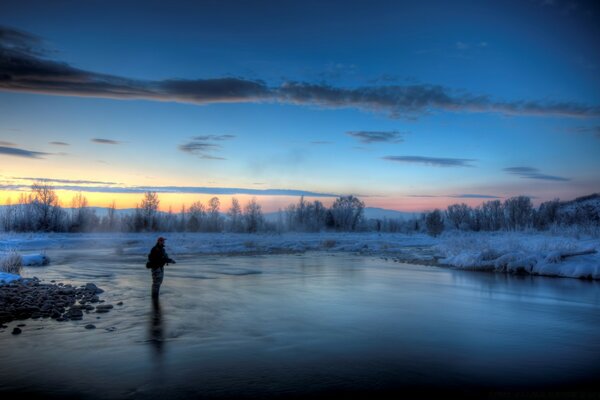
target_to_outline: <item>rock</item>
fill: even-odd
[[[117,303],[118,306],[122,306],[124,303],[121,301]]]
[[[95,294],[99,294],[104,292],[105,291],[101,289],[96,286],[95,284],[91,283],[87,283],[85,286],[85,290],[91,292]]]
[[[25,324],[19,324],[16,326],[20,327],[24,327],[27,325]]]
[[[17,335],[23,332],[22,331],[20,328],[17,327],[13,329],[12,333],[13,335]]]
[[[85,329],[95,329],[96,327],[96,326],[92,324],[89,324],[85,326]]]

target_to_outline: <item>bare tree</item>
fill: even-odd
[[[218,197],[213,197],[209,200],[208,207],[208,230],[212,232],[216,232],[221,231],[222,227],[222,221],[220,213],[220,201]]]
[[[244,208],[244,212],[243,216],[245,224],[246,231],[250,233],[255,233],[261,230],[263,226],[264,222],[264,218],[262,212],[261,206],[257,203],[256,198],[252,198],[249,203],[248,202]]]
[[[531,225],[533,207],[530,198],[525,196],[517,196],[505,200],[504,207],[506,224],[508,228],[512,230],[523,229]]]
[[[470,219],[471,210],[469,206],[463,203],[461,204],[455,204],[448,206],[446,212],[446,216],[450,223],[452,223],[453,227],[457,229],[467,229]]]
[[[426,214],[425,219],[425,223],[428,234],[435,237],[439,235],[443,231],[444,227],[444,222],[442,216],[442,212],[436,208],[435,210]]]
[[[196,201],[190,206],[188,215],[187,226],[187,230],[193,232],[197,232],[202,230],[205,225],[205,221],[206,213],[205,207],[200,201]]]
[[[336,229],[352,231],[356,229],[362,217],[364,208],[364,203],[354,196],[351,195],[347,196],[342,196],[336,199],[331,209],[332,219],[333,217],[333,223]]]
[[[483,203],[481,209],[482,214],[481,217],[481,228],[484,230],[496,231],[502,228],[503,223],[504,219],[504,215],[502,203],[498,200],[491,200]]]
[[[157,230],[158,226],[157,214],[160,201],[156,192],[149,191],[145,193],[140,206],[140,210],[143,221],[143,230]]]
[[[241,207],[237,198],[232,197],[231,202],[231,206],[228,211],[227,215],[229,219],[229,231],[234,232],[240,232],[243,230],[242,219],[242,212]]]
[[[64,221],[60,220],[65,216],[59,204],[59,200],[52,186],[42,182],[35,182],[32,186],[33,198],[31,203],[34,211],[36,213],[37,219],[36,229],[44,231],[61,230],[61,226]]]

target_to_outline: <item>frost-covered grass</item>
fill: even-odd
[[[471,269],[518,273],[526,273],[540,275],[600,279],[600,240],[591,237],[583,238],[578,238],[571,236],[557,236],[552,233],[497,232],[493,233],[473,232],[452,232],[442,235],[439,243],[434,248],[441,257],[440,263],[466,269]]]
[[[11,274],[20,274],[22,269],[23,263],[23,257],[18,252],[14,250],[7,251],[9,252],[0,253],[0,272],[3,272]]]

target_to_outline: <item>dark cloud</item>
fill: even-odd
[[[470,163],[477,160],[472,159],[450,158],[427,157],[421,156],[387,156],[382,158],[382,159],[390,161],[405,163],[412,163],[443,167],[473,167]]]
[[[536,168],[518,166],[520,167],[510,167],[502,169],[506,172],[510,174],[519,176],[523,178],[540,180],[561,181],[569,181],[572,179],[568,178],[562,177],[543,174]]]
[[[87,192],[110,193],[125,193],[142,194],[148,191],[154,191],[158,193],[202,194],[223,195],[258,195],[281,196],[296,196],[319,197],[338,197],[338,194],[316,192],[293,189],[259,189],[239,188],[217,187],[197,187],[175,186],[93,186],[71,185],[53,185],[54,190],[80,191]],[[0,184],[0,190],[29,190],[32,185]]]
[[[600,126],[577,126],[579,127],[575,127],[568,129],[572,132],[582,134],[593,134],[595,137],[600,138]]]
[[[69,146],[70,144],[65,142],[59,141],[51,141],[53,142],[49,142],[49,144],[61,146]]]
[[[485,95],[475,95],[435,85],[388,85],[351,88],[335,87],[330,85],[290,81],[275,87],[268,87],[264,81],[232,77],[193,80],[175,79],[156,81],[138,80],[88,71],[46,58],[40,49],[41,41],[35,36],[0,26],[0,90],[120,99],[140,99],[204,104],[228,102],[275,102],[317,106],[350,108],[387,113],[392,117],[407,117],[411,118],[437,110],[460,112],[486,112],[525,115],[555,115],[585,117],[600,117],[600,106],[569,102],[545,101],[496,101]]]
[[[350,131],[345,133],[357,139],[361,142],[367,144],[379,142],[385,142],[398,143],[403,141],[403,139],[400,132],[396,131]]]
[[[225,158],[211,154],[221,149],[223,147],[218,142],[235,139],[235,135],[226,134],[228,135],[205,135],[193,137],[190,142],[179,145],[179,150],[187,153],[196,155],[203,159],[216,160],[225,160]]]
[[[121,141],[111,140],[113,139],[99,138],[92,138],[91,141],[98,144],[104,144],[117,145],[122,143]]]
[[[43,156],[50,154],[48,153],[32,151],[24,149],[14,147],[0,146],[0,155],[7,155],[20,157],[31,158],[43,158]]]
[[[180,145],[179,148],[180,150],[186,152],[196,154],[201,152],[212,151],[222,148],[219,144],[204,142],[197,141],[193,141]]]
[[[197,136],[193,137],[194,140],[201,141],[211,141],[209,140],[217,141],[221,141],[230,140],[235,138],[235,135],[225,134],[227,135],[209,135]]]

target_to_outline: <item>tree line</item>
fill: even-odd
[[[244,233],[296,231],[315,232],[326,230],[339,231],[366,231],[411,233],[423,231],[435,237],[445,230],[493,231],[534,229],[545,230],[557,225],[600,225],[600,211],[592,206],[576,207],[574,212],[564,212],[558,199],[542,203],[538,208],[534,207],[529,197],[523,196],[512,197],[504,201],[496,200],[488,201],[475,208],[462,203],[449,205],[444,211],[438,209],[405,219],[397,218],[367,219],[364,214],[365,204],[355,196],[339,196],[329,208],[318,200],[308,201],[301,197],[297,203],[291,204],[277,213],[275,218],[266,219],[260,204],[253,198],[242,206],[237,198],[233,197],[229,208],[223,209],[219,197],[213,197],[206,204],[198,201],[175,212],[171,208],[167,212],[159,211],[160,200],[157,192],[145,192],[133,211],[126,213],[118,212],[114,200],[108,207],[105,214],[100,216],[89,205],[85,196],[79,193],[73,197],[70,208],[63,208],[52,186],[37,182],[32,185],[31,193],[21,195],[16,204],[7,203],[0,215],[0,226],[4,231],[25,232],[147,232],[151,231],[174,232],[227,232]]]

